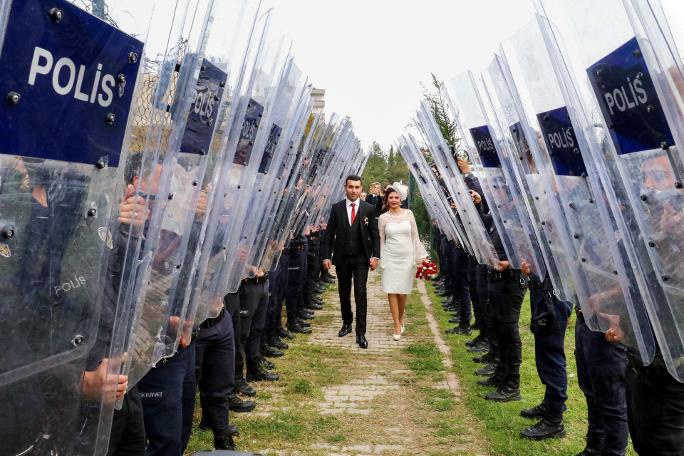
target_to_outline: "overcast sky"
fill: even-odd
[[[295,41],[294,53],[300,67],[311,79],[316,86],[326,89],[326,112],[351,116],[358,136],[366,146],[376,139],[384,148],[393,143],[413,116],[422,91],[420,83],[429,83],[431,71],[443,80],[447,80],[468,69],[479,72],[489,63],[500,42],[508,37],[533,17],[533,0],[263,0],[264,8],[275,7],[275,22]],[[671,22],[677,24],[679,32],[684,28],[682,0],[661,0],[667,9],[672,8]]]
[[[294,53],[301,69],[309,75],[315,85],[326,89],[326,113],[337,112],[351,117],[357,134],[365,146],[376,140],[386,148],[394,142],[414,114],[421,95],[421,82],[429,83],[431,71],[443,79],[448,79],[467,69],[480,70],[488,64],[500,42],[533,17],[532,0],[264,0],[266,7],[274,6],[276,23],[290,35],[295,42]]]

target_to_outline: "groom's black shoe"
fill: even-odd
[[[369,348],[368,347],[368,343],[364,335],[357,335],[356,340],[356,341],[360,348],[365,349]]]
[[[351,332],[352,328],[351,325],[345,324],[344,323],[338,334],[339,337],[343,337],[347,335]]]

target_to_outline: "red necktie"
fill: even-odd
[[[351,203],[351,222],[352,226],[355,220],[356,214],[355,207],[355,203]]]

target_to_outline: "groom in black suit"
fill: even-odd
[[[335,263],[338,280],[339,294],[343,324],[338,336],[342,337],[350,333],[353,320],[353,314],[351,308],[351,291],[353,282],[357,316],[356,325],[356,342],[362,348],[367,348],[368,344],[365,335],[366,328],[367,296],[366,285],[369,267],[373,271],[377,266],[380,255],[380,245],[377,215],[373,206],[363,201],[359,197],[362,191],[361,177],[351,174],[345,181],[345,199],[333,205],[321,245],[321,253],[324,269],[328,269]]]

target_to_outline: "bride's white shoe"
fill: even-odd
[[[393,334],[393,337],[394,341],[399,341],[401,338],[401,334]]]
[[[403,325],[401,325],[401,334],[402,336],[405,332],[405,326]]]

